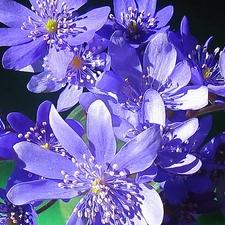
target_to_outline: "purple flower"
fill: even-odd
[[[196,39],[190,34],[188,22],[187,17],[183,17],[178,34],[170,33],[170,38],[178,50],[180,59],[187,59],[191,67],[192,75],[191,82],[195,85],[203,85],[207,87],[209,91],[220,96],[225,96],[225,48],[221,52],[218,47],[210,54],[208,50],[212,37],[208,38],[204,45],[200,45]]]
[[[173,7],[171,6],[164,7],[164,8],[157,12],[156,13],[156,8],[157,0],[146,0],[142,1],[134,0],[114,0],[114,10],[115,16],[111,15],[110,17],[113,23],[113,29],[120,30],[122,31],[121,35],[134,47],[138,47],[142,43],[148,42],[151,37],[157,33],[167,30],[170,26],[166,26],[173,14]]]
[[[7,115],[7,119],[9,123],[11,131],[7,131],[4,135],[0,136],[0,144],[1,148],[0,152],[0,156],[7,159],[12,159],[13,149],[13,145],[17,143],[22,141],[26,141],[34,143],[44,148],[55,152],[64,156],[66,153],[55,136],[49,123],[49,113],[52,103],[48,101],[45,101],[38,106],[36,122],[34,122],[25,115],[21,113],[17,112],[12,112]],[[71,119],[67,119],[66,121],[81,137],[83,134],[83,128],[81,124]]]
[[[189,85],[191,74],[190,68],[186,60],[176,64],[177,54],[175,47],[168,41],[167,33],[160,33],[150,40],[145,50],[143,58],[143,66],[141,65],[139,57],[135,49],[128,45],[123,38],[122,38],[116,32],[112,37],[112,44],[109,45],[109,55],[112,57],[111,64],[114,73],[106,71],[98,81],[96,85],[97,88],[111,96],[124,108],[134,112],[138,112],[142,106],[143,101],[145,94],[148,90],[155,90],[154,94],[157,99],[161,97],[167,109],[178,110],[195,110],[204,107],[208,102],[208,91],[206,87],[199,85]],[[121,55],[123,55],[123,59],[120,60]]]
[[[97,78],[101,75],[104,70],[109,70],[110,64],[110,59],[108,55],[103,51],[107,46],[107,42],[100,38],[96,36],[87,43],[73,47],[72,55],[69,57],[61,52],[58,53],[58,57],[60,54],[60,61],[63,63],[57,64],[57,60],[51,59],[46,56],[44,59],[44,70],[42,73],[33,76],[27,86],[28,90],[35,93],[52,92],[58,91],[60,89],[65,88],[60,95],[57,104],[57,111],[63,111],[69,109],[77,103],[80,95],[83,91],[84,86],[90,90],[94,88]]]
[[[82,194],[84,195],[75,208],[67,224],[85,224],[88,222],[91,224],[127,224],[127,223],[148,225],[146,224],[161,224],[163,215],[162,203],[158,194],[149,185],[139,184],[129,176],[145,169],[151,165],[156,157],[161,144],[161,139],[160,130],[156,128],[147,129],[139,135],[126,144],[116,154],[116,143],[113,132],[111,117],[109,112],[105,105],[100,101],[95,101],[89,108],[87,114],[87,136],[89,143],[89,148],[79,136],[65,122],[59,115],[55,108],[52,106],[50,112],[50,124],[56,137],[69,154],[73,156],[71,159],[59,155],[28,142],[22,142],[15,145],[15,151],[18,157],[17,163],[26,170],[40,175],[48,179],[16,184],[11,188],[8,194],[8,198],[15,204],[25,204],[33,201],[45,199],[69,199]]]
[[[0,10],[0,21],[10,28],[0,28],[0,46],[12,46],[3,54],[3,66],[8,69],[12,69],[19,70],[40,60],[46,55],[56,58],[55,54],[57,54],[59,50],[68,53],[71,45],[73,46],[78,45],[90,40],[94,36],[95,32],[103,26],[106,20],[110,10],[109,7],[103,7],[92,10],[82,15],[77,15],[76,10],[86,3],[86,0],[73,1],[49,0],[51,1],[39,0],[29,0],[32,6],[30,10],[22,5],[12,0],[3,0],[1,9]],[[56,62],[60,64],[62,62],[58,61]]]
[[[4,202],[1,201],[0,206],[0,224],[3,225],[15,224],[24,225],[35,225],[37,224],[34,219],[38,216],[37,215],[30,204],[20,205],[14,205],[10,202],[6,196],[6,192],[4,189],[0,188],[0,197]]]

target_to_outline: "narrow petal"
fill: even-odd
[[[87,155],[88,159],[91,155],[90,152],[88,148],[84,142],[76,132],[64,121],[58,113],[53,105],[51,106],[49,117],[49,121],[52,128],[53,132],[60,143],[65,149],[68,152],[79,162],[83,162],[84,161],[83,154]]]
[[[14,149],[16,153],[15,158],[16,163],[19,167],[38,175],[48,178],[56,179],[60,179],[63,180],[65,176],[61,174],[62,169],[72,175],[75,170],[75,166],[71,161],[60,155],[51,151],[45,149],[36,144],[24,141],[14,145]]]
[[[57,103],[57,110],[60,112],[65,111],[71,108],[77,104],[79,100],[80,95],[83,91],[83,89],[84,88],[73,85],[68,84],[64,90],[63,90],[59,96]]]
[[[156,91],[152,89],[150,89],[146,91],[143,98],[143,103],[142,103],[140,119],[141,123],[153,123],[163,125],[165,125],[165,118],[166,120],[165,111],[165,106],[163,101],[159,93]]]
[[[112,160],[111,165],[112,165],[116,164],[117,166],[118,171],[125,170],[123,169],[128,170],[131,174],[134,173],[142,171],[151,166],[158,153],[159,149],[161,148],[161,144],[162,140],[160,131],[158,127],[153,127],[144,131],[128,142],[126,143],[116,155],[114,159]]]
[[[87,126],[87,136],[90,143],[90,148],[92,152],[93,152],[97,162],[102,164],[103,166],[106,162],[107,163],[111,162],[116,152],[116,142],[112,126],[112,121],[111,116],[109,111],[103,102],[99,100],[98,100],[93,103],[92,103],[88,109]]]
[[[29,182],[25,182],[17,184],[11,188],[7,194],[8,199],[14,204],[17,205],[21,205],[34,202],[35,201],[47,200],[58,199],[69,199],[77,196],[78,195],[78,191],[74,189],[64,189],[59,187],[58,184],[59,182],[55,180],[51,180],[46,179],[42,180],[38,180]]]

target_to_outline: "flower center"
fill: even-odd
[[[10,218],[8,218],[7,223],[7,225],[17,225],[20,219],[18,215],[15,214],[15,216],[12,212]]]
[[[51,33],[55,33],[57,29],[57,22],[55,20],[49,19],[48,20],[45,26],[46,30],[50,32]]]
[[[71,62],[71,64],[74,68],[78,69],[81,69],[83,62],[82,64],[82,59],[78,56],[76,56],[76,58],[75,56]]]
[[[101,190],[100,184],[100,180],[101,179],[97,178],[92,182],[91,186],[91,190],[93,194],[94,193],[98,195],[99,197]]]
[[[211,73],[211,69],[210,68],[206,67],[203,72],[203,76],[205,80],[206,79],[210,77]]]
[[[47,149],[49,149],[50,145],[49,147],[49,143],[44,143],[46,144],[42,144],[41,147]]]

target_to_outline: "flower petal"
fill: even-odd
[[[123,169],[128,170],[131,174],[134,173],[142,171],[151,166],[153,162],[156,157],[161,146],[162,139],[160,131],[158,127],[152,127],[148,129],[147,129],[125,144],[116,155],[114,159],[113,159],[111,163],[112,167],[115,163],[117,165],[117,169],[118,171],[125,170]]]
[[[202,162],[197,158],[194,156],[193,155],[181,152],[162,152],[158,155],[157,159],[159,164],[162,168],[168,172],[178,174],[182,174],[184,175],[196,173],[201,167],[202,166]]]
[[[9,123],[12,129],[16,131],[17,133],[21,133],[24,134],[30,130],[30,127],[34,127],[34,122],[28,118],[28,117],[21,113],[17,112],[12,112],[7,115],[7,120]]]
[[[10,27],[16,27],[20,28],[22,26],[23,22],[27,22],[28,21],[28,17],[32,17],[35,21],[38,21],[40,18],[33,12],[29,9],[13,0],[1,0],[0,15],[0,22],[1,22]]]
[[[71,108],[76,104],[78,103],[80,94],[83,92],[83,88],[81,87],[75,86],[77,85],[72,85],[68,84],[64,90],[63,90],[59,96],[57,103],[57,111],[61,112],[64,111],[65,111]]]
[[[32,76],[28,84],[27,85],[27,89],[32,92],[35,93],[46,93],[53,92],[57,91],[62,88],[63,84],[64,83],[58,83],[51,79],[52,75],[51,71],[45,71],[43,72]]]
[[[8,46],[17,45],[29,42],[32,40],[27,36],[30,34],[30,31],[24,31],[19,28],[1,28],[0,31],[0,46]]]
[[[22,45],[14,46],[11,47],[7,50],[6,51],[3,56],[3,64],[4,68],[9,69],[19,70],[33,63],[37,60],[43,57],[46,51],[46,43],[42,38],[38,38],[38,39]]]
[[[159,93],[153,89],[148,89],[145,93],[143,99],[143,101],[141,109],[140,120],[142,124],[147,123],[153,123],[163,125],[165,125],[165,118],[166,120],[165,111],[165,106],[163,101]]]
[[[143,63],[143,69],[145,74],[149,74],[152,78],[157,80],[160,84],[164,84],[167,81],[168,77],[172,72],[175,66],[177,54],[175,49],[173,45],[168,41],[167,33],[159,33],[152,39],[151,40],[147,46],[144,54]],[[148,67],[148,72],[147,70]]]
[[[202,108],[208,104],[208,90],[206,86],[188,86],[181,88],[177,93],[172,96],[169,96],[167,99],[163,98],[164,101],[166,106],[171,109],[176,110],[196,110]]]
[[[141,195],[145,198],[142,200],[142,204],[140,205],[141,211],[141,212],[147,223],[148,224],[155,225],[159,225],[162,223],[163,217],[163,205],[160,197],[158,193],[152,188],[149,185],[145,184],[146,185],[142,184],[140,186],[142,190],[140,191],[140,195]]]
[[[75,171],[75,167],[73,163],[69,160],[62,156],[56,153],[43,148],[36,144],[25,141],[24,141],[14,145],[14,149],[16,154],[14,158],[14,159],[19,167],[23,169],[38,175],[48,178],[56,179],[60,179],[63,180],[64,176],[61,172],[62,170],[66,171],[71,174]]]
[[[106,163],[111,162],[116,152],[116,142],[112,126],[112,121],[111,116],[109,111],[103,102],[99,100],[98,100],[93,103],[92,103],[88,109],[87,124],[87,136],[90,143],[90,148],[98,163],[100,163],[104,165]]]
[[[74,189],[64,189],[59,187],[58,184],[59,182],[56,180],[51,180],[46,179],[42,180],[38,180],[29,182],[25,182],[14,185],[8,192],[7,195],[8,199],[14,204],[17,205],[21,205],[34,202],[35,201],[45,200],[60,199],[69,199],[77,196],[78,194],[78,190]]]
[[[49,116],[49,121],[52,128],[53,132],[60,143],[65,149],[70,154],[75,157],[75,159],[79,162],[83,162],[84,160],[83,155],[86,154],[88,158],[92,155],[91,154],[87,146],[77,133],[64,121],[58,113],[54,106],[52,105]]]

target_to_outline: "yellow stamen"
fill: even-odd
[[[210,68],[206,67],[203,72],[203,76],[205,80],[206,79],[211,75],[211,72]]]
[[[57,22],[55,20],[49,19],[48,20],[45,26],[46,30],[47,30],[51,33],[52,33],[56,32],[57,28]]]
[[[76,56],[76,58],[75,56],[71,62],[71,64],[74,68],[79,69],[82,67],[82,61],[80,57],[78,56]]]
[[[94,193],[98,195],[100,195],[101,190],[100,189],[100,179],[98,178],[94,180],[91,185],[91,189],[92,193]]]
[[[46,149],[49,149],[49,144],[47,143],[44,144],[40,146],[44,148]]]
[[[137,22],[135,20],[131,20],[128,26],[128,28],[133,32],[131,33],[135,33],[137,30]]]

